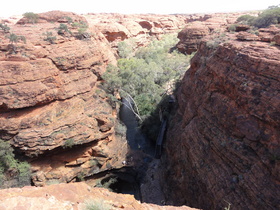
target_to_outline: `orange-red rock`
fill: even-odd
[[[280,77],[279,71],[280,65],[279,48],[268,43],[256,41],[256,42],[231,40],[227,43],[221,44],[213,48],[208,47],[207,40],[201,43],[196,54],[191,62],[191,67],[186,73],[177,94],[178,106],[176,113],[169,123],[166,145],[166,154],[165,158],[167,171],[165,175],[166,184],[165,194],[171,203],[180,205],[184,204],[194,207],[205,209],[221,209],[231,204],[231,208],[242,209],[279,209],[280,179],[280,166],[279,162],[280,146],[280,115],[279,111],[280,103],[279,87]]]
[[[196,24],[191,24],[190,26],[186,26],[180,33],[179,31],[178,37],[180,40],[176,46],[179,51],[186,54],[190,54],[197,51],[198,46],[203,37],[207,36],[210,32],[210,29],[206,26],[204,24],[198,23],[194,23]]]
[[[52,209],[69,210],[67,209],[81,210],[86,208],[88,204],[95,204],[95,207],[101,209],[125,209],[148,210],[168,210],[175,209],[196,210],[185,206],[180,207],[164,206],[160,206],[151,204],[141,203],[135,199],[132,195],[124,194],[117,194],[102,188],[92,188],[84,183],[80,182],[80,183],[63,184],[46,186],[47,187],[33,187],[15,188],[0,190],[0,210],[29,209],[29,210],[48,209]]]
[[[66,17],[70,17],[74,21],[87,21],[84,17],[71,13],[55,11],[39,14],[39,18],[46,20],[35,24],[24,24],[8,25],[16,35],[25,37],[27,42],[10,43],[5,34],[1,33],[0,56],[0,138],[9,141],[21,154],[37,159],[33,163],[35,173],[33,177],[34,184],[43,185],[50,180],[56,179],[61,182],[73,181],[82,170],[87,175],[95,166],[89,164],[94,158],[95,154],[102,154],[105,160],[100,160],[99,167],[95,168],[96,172],[106,170],[106,163],[111,167],[120,167],[125,155],[127,147],[122,145],[119,138],[114,138],[114,126],[116,117],[114,110],[107,101],[105,92],[98,87],[101,74],[106,70],[107,64],[116,62],[115,58],[107,40],[98,30],[95,35],[85,40],[80,40],[74,35],[75,29],[68,23],[69,30],[73,30],[73,35],[62,36],[57,33],[58,26]],[[68,148],[75,145],[79,155],[71,156]],[[46,40],[48,31],[57,39],[52,43]],[[44,163],[45,156],[34,157],[42,154],[49,156],[46,163]],[[123,148],[117,148],[116,144],[121,144]],[[95,32],[94,28],[89,28],[88,31]],[[113,146],[118,149],[109,151]],[[58,153],[65,154],[59,157]]]

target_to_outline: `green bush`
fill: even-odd
[[[63,146],[64,150],[66,148],[72,148],[75,144],[75,142],[73,138],[70,138],[66,140]]]
[[[131,38],[132,39],[128,39],[124,41],[118,43],[118,53],[120,57],[121,58],[130,58],[134,56],[136,46],[136,42],[135,39]]]
[[[23,16],[28,19],[28,22],[33,24],[38,22],[38,18],[39,18],[38,14],[36,14],[32,12],[27,12],[23,14]]]
[[[48,32],[42,34],[45,36],[44,41],[48,41],[50,44],[54,44],[55,39],[56,41],[56,36],[53,36],[53,33],[51,32],[46,31]]]
[[[253,26],[257,27],[258,28],[264,28],[269,26],[273,24],[277,24],[280,23],[280,7],[278,6],[273,6],[262,12],[253,22]]]
[[[231,24],[228,28],[229,31],[231,32],[235,32],[236,30],[236,24]]]
[[[5,36],[9,39],[10,43],[14,44],[12,43],[17,43],[19,41],[24,41],[22,42],[26,43],[26,40],[25,36],[17,35],[13,33],[11,33],[7,36]]]
[[[103,200],[99,199],[94,199],[96,200],[90,200],[85,202],[85,210],[108,210],[112,208],[112,206],[108,204]]]
[[[4,31],[6,33],[8,33],[10,29],[6,24],[1,24],[0,22],[0,29]]]
[[[257,18],[255,16],[247,15],[244,15],[240,16],[237,20],[237,22],[249,25],[252,25],[253,21]]]
[[[2,186],[4,182],[9,179],[17,179],[18,181],[18,186],[30,185],[30,165],[26,162],[22,162],[17,160],[13,152],[14,151],[9,142],[5,141],[4,141],[0,139],[0,183]],[[13,171],[13,174],[8,176],[5,173],[9,171]]]
[[[269,26],[273,24],[279,24],[280,22],[280,7],[278,6],[272,6],[265,10],[256,17],[249,15],[243,15],[238,18],[237,21],[238,22],[246,24],[259,28],[264,28]]]
[[[67,34],[71,34],[73,33],[69,30],[67,25],[62,23],[61,23],[59,27],[57,28],[58,32],[57,31],[58,34],[63,36]]]
[[[139,48],[135,53],[135,57],[120,58],[116,66],[109,65],[106,73],[102,76],[105,81],[104,86],[107,91],[112,94],[119,92],[123,98],[129,97],[132,101],[131,103],[133,111],[140,121],[141,122],[148,117],[155,111],[158,104],[169,89],[170,92],[175,81],[183,75],[189,66],[189,61],[191,57],[181,54],[176,51],[170,52],[170,49],[174,47],[178,40],[175,35],[166,35],[160,40],[154,40],[146,47]],[[125,47],[121,51],[124,57],[131,53],[129,49],[127,54]]]
[[[69,24],[73,23],[73,19],[71,17],[67,16],[63,18],[65,18],[68,22],[68,24]]]

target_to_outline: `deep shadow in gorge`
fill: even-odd
[[[154,144],[142,133],[140,128],[136,117],[132,110],[129,107],[129,99],[122,98],[122,105],[120,109],[120,119],[125,125],[127,129],[126,134],[127,141],[129,146],[131,150],[139,150],[149,155],[153,155],[154,149]]]

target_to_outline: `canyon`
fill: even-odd
[[[207,27],[201,23],[199,31],[197,25],[186,27],[184,34],[201,31],[201,38],[198,45],[186,45],[185,52],[197,51],[177,93],[177,110],[169,123],[169,127],[166,139],[164,163],[166,167],[165,180],[165,192],[171,204],[179,205],[184,204],[194,207],[205,209],[221,209],[229,205],[235,209],[279,209],[279,196],[280,192],[279,179],[280,166],[279,161],[280,148],[279,117],[280,98],[279,91],[279,72],[280,66],[279,45],[271,45],[271,41],[276,40],[280,31],[279,27],[272,26],[266,29],[259,29],[259,36],[244,32],[233,33],[218,37],[215,34],[205,34]],[[193,42],[189,36],[189,40],[181,40],[186,43]],[[213,43],[219,37],[221,43]],[[192,40],[198,41],[197,34]]]
[[[13,42],[7,38],[9,33],[0,30],[0,139],[10,142],[17,155],[30,163],[32,172],[31,182],[35,187],[13,188],[0,190],[0,209],[11,209],[22,206],[30,205],[30,209],[37,209],[41,202],[49,208],[56,207],[63,209],[83,209],[85,200],[98,198],[109,202],[112,208],[137,209],[222,209],[229,205],[235,209],[279,209],[280,180],[279,149],[279,109],[280,105],[279,90],[279,72],[280,62],[279,53],[280,29],[275,26],[265,29],[259,29],[259,35],[248,33],[248,28],[240,27],[230,34],[228,26],[234,23],[241,13],[224,14],[164,15],[151,15],[93,14],[79,15],[70,12],[52,11],[39,14],[37,23],[31,24],[26,17],[1,21],[9,26],[12,33],[26,37],[26,42],[20,40]],[[128,144],[124,133],[120,133],[119,111],[120,105],[112,100],[102,87],[102,75],[109,64],[116,64],[118,57],[118,44],[122,41],[132,39],[136,42],[135,48],[147,45],[152,39],[160,39],[163,34],[178,33],[179,43],[175,46],[181,53],[188,54],[196,52],[176,94],[176,102],[172,110],[161,159],[151,163],[158,171],[154,172],[150,167],[147,171],[148,176],[157,177],[165,197],[160,205],[141,203],[131,195],[118,194],[96,187],[107,178],[100,175],[120,170],[125,173],[132,168],[142,167],[141,163],[147,156],[138,151],[132,150]],[[155,188],[152,180],[146,180],[143,193],[144,201],[152,202],[145,193],[150,192],[147,186]],[[20,183],[12,179],[3,188],[15,187]],[[80,23],[87,29],[81,32],[80,28],[73,23]],[[59,31],[61,24],[67,25],[69,30]]]

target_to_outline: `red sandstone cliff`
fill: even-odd
[[[166,196],[172,204],[180,205],[184,204],[194,207],[206,209],[222,209],[230,204],[232,209],[279,209],[280,199],[280,158],[280,111],[280,76],[279,71],[280,67],[279,46],[268,43],[279,35],[279,29],[260,29],[260,35],[252,39],[252,34],[242,32],[230,35],[226,43],[217,43],[213,46],[213,36],[199,43],[197,52],[191,62],[191,67],[186,73],[177,94],[178,106],[175,114],[169,124],[165,149],[167,155],[163,158],[167,167],[165,189]],[[269,32],[270,40],[262,39],[262,32]]]
[[[65,16],[75,21],[86,21],[86,19],[73,13],[57,12],[40,13],[38,23],[32,24],[26,23],[24,18],[14,25],[9,25],[10,33],[1,32],[0,59],[0,138],[10,142],[19,154],[30,157],[33,168],[33,184],[38,185],[44,185],[49,180],[56,180],[60,182],[67,182],[74,181],[79,174],[87,175],[114,167],[122,167],[121,163],[125,158],[126,152],[125,139],[115,138],[114,133],[114,128],[116,120],[116,111],[108,102],[106,94],[99,86],[100,75],[105,71],[108,63],[114,63],[115,59],[108,42],[102,33],[89,26],[86,34],[95,34],[82,39],[77,36],[77,29],[68,24],[68,28],[72,33],[57,34],[61,22],[65,22]],[[26,37],[26,44],[22,41],[12,41],[7,38],[12,34]],[[47,33],[56,38],[50,42]]]
[[[10,142],[18,154],[29,157],[32,165],[33,175],[33,184],[39,186],[54,182],[71,182],[76,180],[78,176],[87,176],[107,170],[123,167],[122,161],[126,160],[127,148],[126,139],[114,136],[114,129],[116,124],[117,110],[109,104],[107,95],[100,87],[100,77],[108,64],[116,62],[117,52],[115,48],[120,41],[129,38],[135,38],[139,46],[146,44],[152,36],[158,37],[162,34],[174,32],[184,26],[187,18],[183,16],[163,15],[159,16],[147,15],[133,15],[129,16],[116,14],[90,14],[82,16],[70,12],[53,11],[39,14],[37,22],[33,24],[26,18],[9,21],[7,20],[1,21],[10,27],[9,32],[0,31],[0,138]],[[11,40],[11,34],[26,38],[26,43],[22,40]],[[77,24],[83,24],[88,28],[84,31],[80,32]]]

